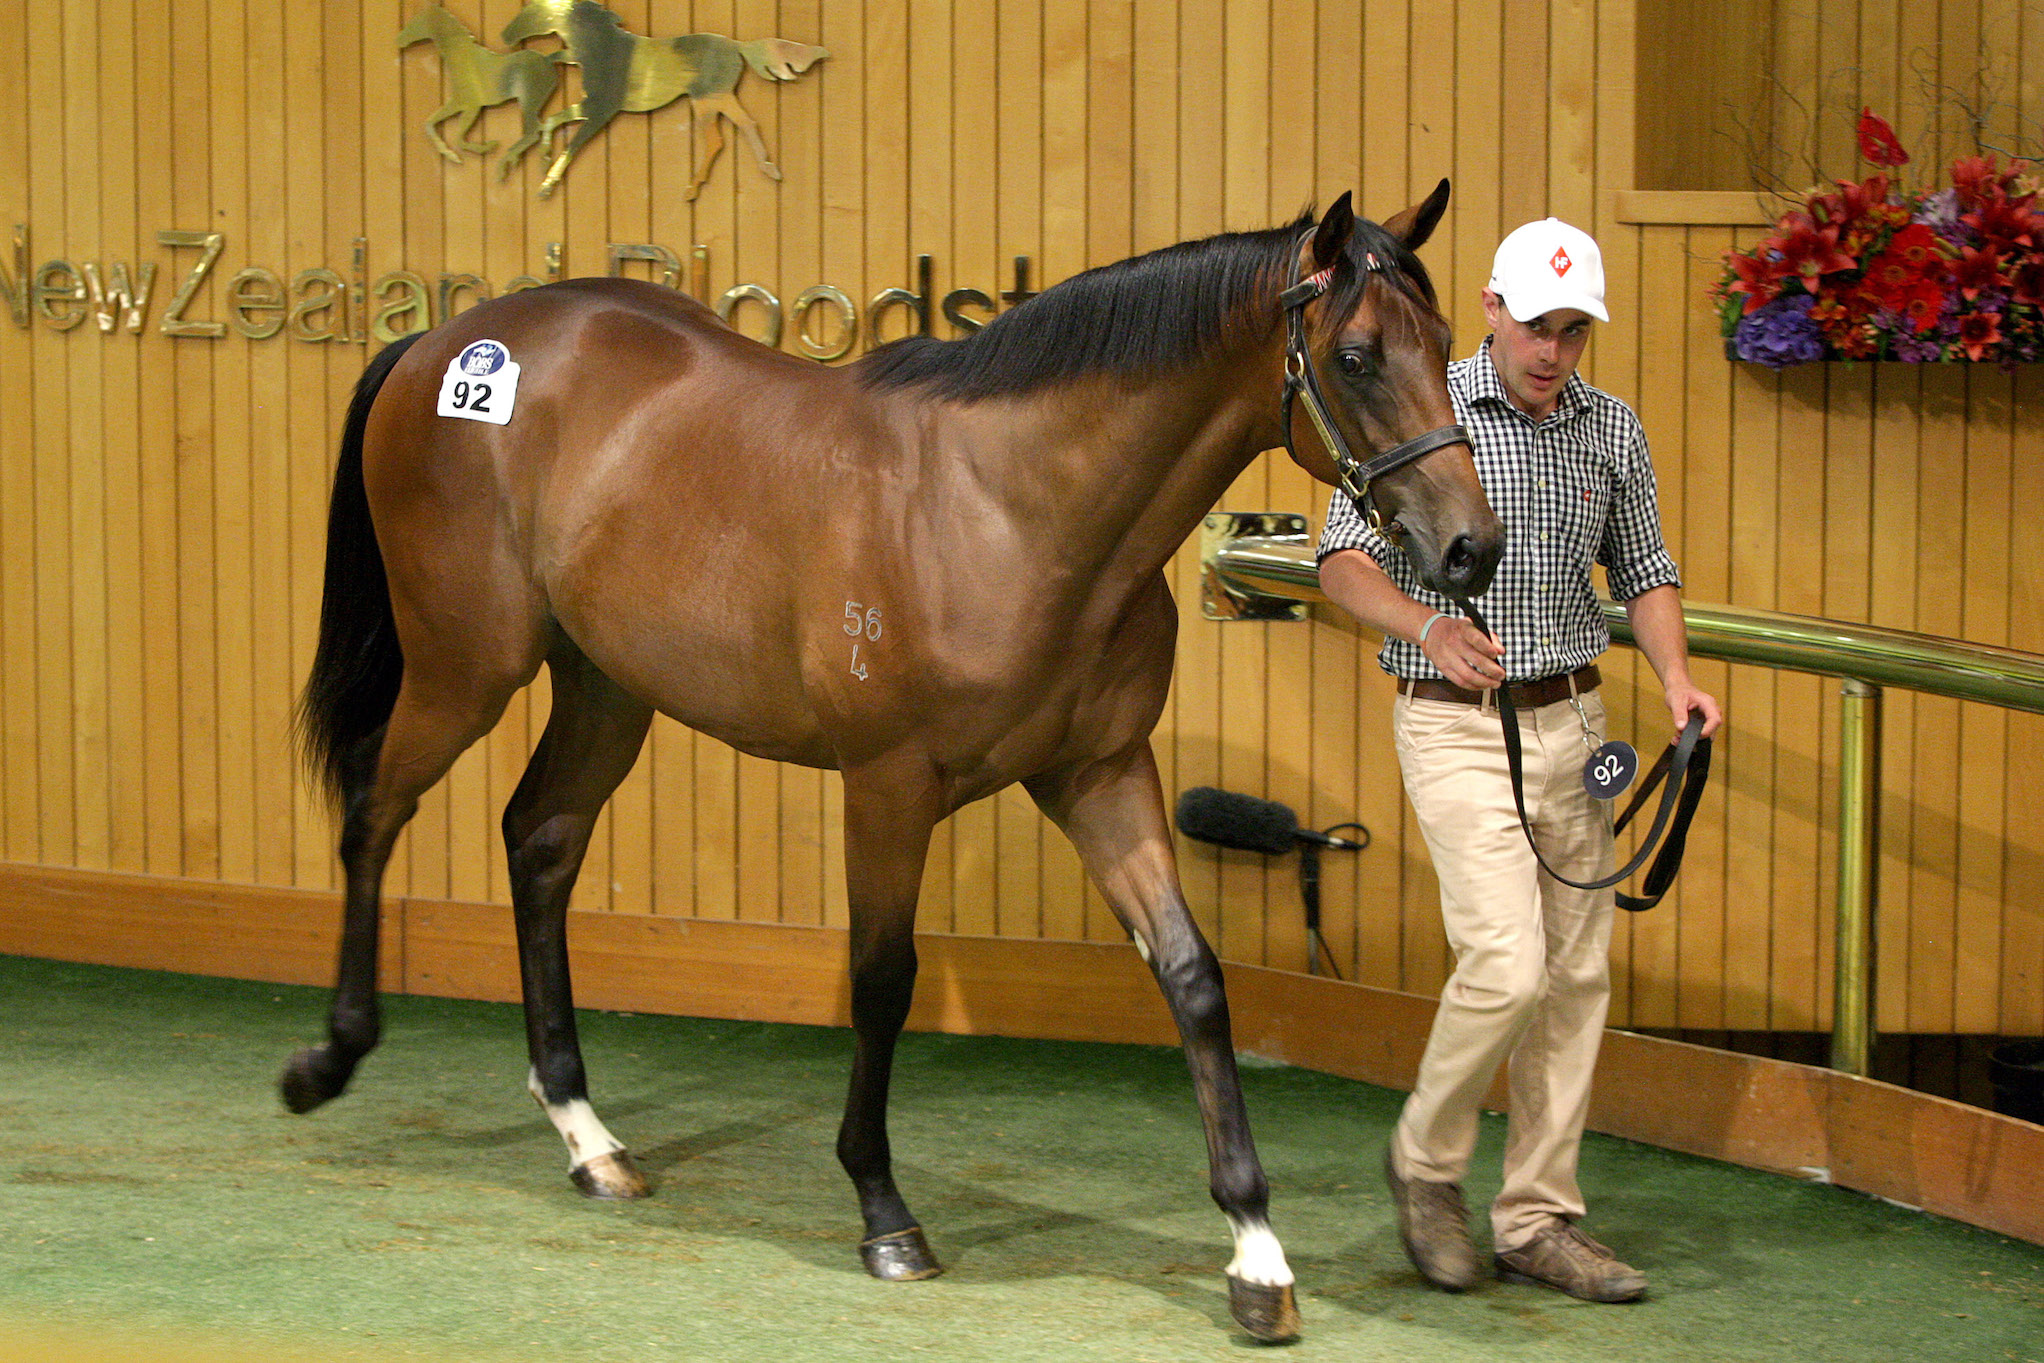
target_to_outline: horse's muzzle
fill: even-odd
[[[1502,527],[1486,532],[1465,531],[1454,536],[1443,551],[1435,574],[1439,588],[1446,595],[1458,601],[1480,596],[1489,586],[1500,560],[1504,543]]]

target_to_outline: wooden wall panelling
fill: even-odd
[[[212,415],[213,357],[206,341],[182,338],[172,340],[169,361],[176,377],[176,451],[179,696],[181,719],[183,873],[204,878],[219,875],[219,768],[213,594],[216,568],[213,540]],[[171,116],[181,135],[171,141],[172,225],[180,230],[201,230],[213,220],[213,191],[208,155],[208,25],[194,13],[180,13],[169,31],[168,50],[173,70]],[[190,249],[169,253],[163,269],[173,278],[190,265]],[[45,727],[57,717],[44,714]]]
[[[1924,695],[1916,699],[1915,760],[1912,796],[1909,1029],[1944,1032],[1953,1026],[1958,808],[1959,701]],[[1919,450],[1918,487],[1922,510],[1940,519],[1964,515],[1969,375],[1963,366],[1932,366],[1924,376],[1923,437]],[[1938,545],[1937,521],[1919,520],[1919,534],[1929,530],[1932,543],[1916,565],[1916,626],[1934,634],[1955,631],[1962,625],[1961,550]]]
[[[2007,834],[2006,756],[2009,744],[2009,713],[1997,707],[1968,704],[1959,707],[1957,741],[1954,746],[1956,789],[1955,904],[1953,922],[1953,1031],[1993,1035],[1999,1021],[2005,885],[2002,872]],[[1974,372],[1965,450],[1963,526],[1958,569],[1965,587],[1958,626],[1964,638],[2003,645],[2008,640],[2010,560],[2014,525],[2010,495],[2014,382],[2011,374]]]
[[[721,31],[825,41],[834,55],[795,84],[743,88],[787,179],[775,185],[733,140],[694,205],[684,195],[699,142],[682,107],[617,120],[547,202],[533,197],[543,160],[499,185],[493,161],[441,162],[419,127],[444,90],[432,50],[395,51],[407,0],[302,11],[274,0],[223,0],[174,28],[163,0],[63,0],[55,65],[14,57],[19,121],[57,157],[18,161],[9,211],[32,228],[31,258],[159,263],[148,328],[141,336],[0,321],[0,603],[11,641],[0,657],[0,833],[12,858],[322,887],[332,883],[331,824],[286,747],[285,719],[313,649],[332,441],[369,344],[164,337],[155,327],[196,252],[157,245],[163,227],[222,230],[228,247],[191,314],[224,320],[225,281],[243,264],[352,271],[354,239],[368,239],[368,273],[541,273],[544,242],[566,242],[568,274],[601,272],[607,240],[710,247],[711,293],[753,279],[791,299],[819,279],[855,295],[913,282],[916,253],[934,255],[938,287],[1007,288],[1013,255],[1030,255],[1038,286],[1132,252],[1228,227],[1258,228],[1359,182],[1361,211],[1382,217],[1451,173],[1457,196],[1429,256],[1468,351],[1481,333],[1476,298],[1498,232],[1547,211],[1591,225],[1605,245],[1614,310],[1588,371],[1646,418],[1689,594],[2040,646],[2011,506],[2022,505],[2030,376],[1833,366],[1770,378],[1725,365],[1700,299],[1728,233],[1618,225],[1609,192],[1633,182],[1632,0],[1471,0],[1419,10],[1397,0],[1334,8],[1292,0],[1144,0],[1124,10],[1030,3],[888,11],[853,0],[627,0],[618,11],[637,32]],[[1431,993],[1448,967],[1430,867],[1397,787],[1374,643],[1329,610],[1306,626],[1214,625],[1198,615],[1195,549],[1171,567],[1182,618],[1180,668],[1158,738],[1166,795],[1210,783],[1282,799],[1317,826],[1356,815],[1380,840],[1368,854],[1327,861],[1327,924],[1348,970]],[[1821,1025],[1827,1007],[1837,686],[1805,678],[1706,667],[1731,702],[1723,804],[1708,807],[1674,915],[1625,923],[1616,950],[1621,1012],[1644,1024],[1722,1015],[1724,1024]],[[1918,1026],[2044,1025],[2036,916],[2008,897],[2039,838],[1996,793],[2037,741],[2029,719],[1889,693],[1882,1015]],[[598,830],[577,905],[805,922],[843,921],[837,777],[754,762],[664,722]],[[1810,141],[1827,172],[1858,173],[1849,124],[1859,102],[1890,106],[1927,176],[1949,158],[1926,123],[1910,55],[1942,50],[1941,80],[2015,82],[1988,118],[2002,136],[2030,112],[2019,79],[2044,33],[2008,0],[1904,11],[1891,0],[1822,9],[1797,2],[1775,28],[1781,74],[1819,103]],[[1121,932],[1024,795],[1012,791],[950,820],[933,851],[924,927],[1110,939]],[[392,889],[500,901],[507,893],[495,824],[546,706],[544,678],[429,800],[391,868]],[[1285,964],[1304,954],[1294,864],[1181,848],[1191,905],[1226,955]],[[1229,491],[1231,508],[1324,512],[1325,491],[1271,455]],[[1635,657],[1610,658],[1614,728],[1658,740],[1657,686]],[[1964,491],[1959,544],[1920,543],[1919,496],[1947,483]],[[517,5],[479,0],[460,15],[490,41]],[[515,109],[488,114],[483,132],[508,142]],[[273,617],[263,587],[285,581],[289,609]]]
[[[144,870],[143,739],[140,654],[140,528],[139,524],[138,339],[123,330],[99,337],[104,388],[97,435],[104,451],[105,611],[103,633],[107,694],[105,773],[108,817],[107,866],[124,871]],[[101,204],[95,235],[103,272],[117,253],[132,262],[136,223],[135,31],[132,0],[109,0],[94,15],[101,43],[101,66],[108,84],[97,125]]]
[[[0,565],[0,624],[6,629],[0,656],[0,798],[6,850],[11,861],[39,860],[40,838],[34,574],[28,547],[34,543],[35,387],[37,340],[33,330],[16,326],[11,314],[0,327],[0,540],[7,548]],[[40,215],[26,137],[14,137],[0,145],[0,228],[9,253],[5,265],[23,318],[32,312],[27,291],[42,257],[36,254]],[[15,128],[29,127],[30,90],[28,44],[0,44],[0,114]],[[10,0],[6,8],[10,31],[26,31],[26,0]],[[16,231],[28,232],[27,252],[18,260],[11,251]]]
[[[1721,792],[1725,810],[1724,929],[1719,954],[1722,960],[1723,1027],[1748,1030],[1765,1028],[1769,1001],[1769,952],[1774,911],[1771,876],[1775,768],[1776,674],[1767,669],[1739,668],[1719,698],[1734,716],[1734,727],[1714,756],[1713,766],[1723,763]],[[1752,365],[1730,366],[1732,410],[1728,544],[1730,599],[1772,606],[1776,597],[1776,548],[1785,529],[1776,514],[1782,454],[1778,430],[1782,404],[1779,378]]]
[[[245,344],[237,337],[225,344],[243,345],[248,354],[247,400],[250,410],[247,633],[252,653],[249,723],[253,794],[251,879],[264,883],[290,884],[294,871],[295,851],[290,822],[295,765],[290,742],[290,715],[297,677],[292,668],[290,612],[278,609],[280,585],[288,583],[291,557],[289,344]],[[249,153],[246,165],[249,224],[244,263],[278,271],[291,257],[289,227],[281,206],[287,201],[286,174],[293,157],[286,138],[286,106],[289,96],[283,67],[284,6],[276,0],[248,0],[248,41],[240,57],[248,94]]]
[[[1704,601],[1730,598],[1731,461],[1733,373],[1724,363],[1716,326],[1702,311],[1684,308],[1689,359],[1685,432],[1683,518],[1678,558],[1688,595]],[[1722,961],[1726,944],[1727,790],[1741,780],[1748,735],[1736,728],[1722,736],[1713,764],[1724,768],[1693,824],[1685,864],[1706,873],[1683,884],[1679,905],[1677,1026],[1724,1028]],[[1685,293],[1695,297],[1716,277],[1722,252],[1734,243],[1729,229],[1698,227],[1689,231]],[[1724,664],[1699,659],[1692,666],[1693,679],[1710,694],[1737,702],[1731,670]]]
[[[255,782],[251,463],[253,438],[251,346],[210,341],[215,377],[210,455],[213,465],[215,578],[213,603],[218,717],[220,876],[234,884],[255,879]],[[243,58],[249,17],[246,0],[216,0],[212,15],[216,35],[209,52],[210,136],[213,188],[207,221],[241,237],[222,253],[222,264],[246,254],[255,240],[249,209],[250,89]],[[225,324],[221,306],[210,301],[193,308],[193,315]]]
[[[33,387],[34,473],[31,497],[34,596],[35,688],[37,693],[36,768],[39,784],[39,847],[41,858],[67,864],[75,854],[75,823],[70,621],[69,462],[66,441],[72,334],[45,329],[36,336],[31,360],[41,380]],[[26,84],[29,107],[25,127],[32,145],[64,145],[64,70],[45,64],[31,63]],[[30,196],[39,220],[66,234],[71,224],[62,161],[54,157],[30,160]],[[45,246],[33,269],[51,254]],[[62,13],[51,17],[62,33]]]
[[[1915,786],[1914,748],[1917,696],[1892,688],[1883,695],[1877,937],[1877,1024],[1891,1029],[1906,1028],[1911,1017],[1909,967],[1912,811]],[[1875,376],[1876,409],[1870,544],[1901,545],[1919,542],[1917,444],[1923,376],[1914,370],[1890,365]],[[1870,554],[1868,617],[1873,624],[1915,629],[1915,563],[1907,554]]]
[[[1769,926],[1769,976],[1764,993],[1768,1030],[1815,1030],[1817,998],[1829,995],[1829,978],[1820,986],[1818,975],[1818,924],[1833,900],[1818,873],[1828,840],[1820,815],[1826,771],[1835,769],[1834,747],[1823,747],[1821,734],[1825,695],[1837,683],[1785,671],[1775,674],[1774,765],[1768,841],[1773,909]],[[1775,608],[1808,616],[1823,615],[1830,457],[1825,426],[1828,367],[1804,366],[1783,371],[1781,383],[1780,475],[1776,481]]]
[[[2004,905],[2000,1010],[1995,1030],[2007,1035],[2044,1036],[2044,905],[2035,893],[2021,892],[2006,897]],[[2027,775],[2044,770],[2044,715],[2011,714],[2006,770],[2013,799],[2008,803],[2003,872],[2006,887],[2028,887],[2044,883],[2044,813],[2029,795]],[[2024,543],[2026,551],[2012,556],[2009,586],[2011,644],[2029,650],[2044,650],[2044,558]],[[2044,430],[2033,420],[2014,423],[2010,497],[2012,506],[2044,507]],[[2044,398],[2044,373],[2032,366],[2016,374],[2015,400],[2018,412],[2036,412]]]
[[[289,702],[293,703],[311,667],[323,584],[325,526],[337,429],[329,422],[332,346],[295,341],[284,339],[288,385],[288,572],[283,581],[283,613],[288,630]],[[298,5],[282,5],[281,54],[285,97],[283,169],[288,189],[276,206],[285,223],[286,255],[273,265],[288,286],[298,271],[328,260],[326,207],[329,175],[307,176],[300,171],[312,148],[328,147],[328,64],[345,61],[323,41],[322,16]],[[290,885],[325,889],[333,883],[334,847],[327,807],[294,750],[290,758],[292,776]],[[151,868],[154,872],[158,813],[151,800]],[[153,648],[144,645],[144,667],[150,667]],[[154,612],[145,608],[145,631]],[[157,779],[152,752],[151,783]]]

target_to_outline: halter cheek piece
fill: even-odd
[[[1297,457],[1292,435],[1294,398],[1302,398],[1306,413],[1337,468],[1339,484],[1369,526],[1386,534],[1400,533],[1396,521],[1386,525],[1369,490],[1372,481],[1447,445],[1470,442],[1469,433],[1460,424],[1443,427],[1397,445],[1366,461],[1358,460],[1334,424],[1317,379],[1306,341],[1303,317],[1305,305],[1325,293],[1334,273],[1333,265],[1301,280],[1295,251],[1293,283],[1281,293],[1279,301],[1289,320],[1282,399],[1282,423],[1287,450]],[[1365,253],[1365,270],[1378,273],[1385,268],[1374,253]],[[1299,242],[1301,250],[1315,229],[1309,229]]]

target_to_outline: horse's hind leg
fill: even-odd
[[[418,798],[445,774],[459,755],[493,726],[516,686],[423,685],[408,670],[387,723],[349,754],[343,780],[344,812],[340,851],[345,880],[342,940],[327,1042],[302,1051],[289,1062],[279,1084],[285,1104],[293,1112],[306,1113],[343,1092],[361,1059],[376,1045],[381,1032],[378,993],[380,886],[395,840],[417,809]]]
[[[624,1148],[601,1123],[588,1102],[586,1077],[575,1024],[566,937],[567,905],[599,811],[635,762],[650,724],[651,709],[625,692],[565,641],[550,658],[554,703],[545,731],[502,818],[515,912],[531,1066],[528,1087],[566,1142],[575,1186],[594,1198],[646,1197],[649,1189]]]
[[[845,773],[845,857],[851,929],[852,1007],[855,1047],[846,1108],[837,1144],[838,1158],[855,1185],[865,1226],[860,1255],[868,1272],[883,1279],[912,1280],[937,1276],[942,1270],[894,1183],[885,1115],[894,1051],[910,1007],[918,967],[913,938],[914,914],[931,831],[940,813],[935,773],[918,760],[893,764],[893,771],[867,767]]]
[[[1069,835],[1086,867],[1152,969],[1180,1031],[1207,1136],[1211,1193],[1234,1232],[1236,1254],[1226,1269],[1234,1318],[1253,1336],[1268,1341],[1291,1339],[1300,1332],[1291,1271],[1268,1220],[1268,1187],[1248,1125],[1232,1043],[1229,1013],[1218,963],[1187,909],[1178,877],[1153,753],[1146,738],[1117,756],[1072,771],[1035,778],[1026,784],[1043,811]]]

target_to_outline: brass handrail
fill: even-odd
[[[1839,812],[1838,932],[1831,1055],[1833,1067],[1863,1076],[1869,1071],[1875,1032],[1874,995],[1881,687],[1889,686],[2044,714],[2044,656],[1906,631],[1726,605],[1685,603],[1690,653],[1695,656],[1843,678]],[[1205,613],[1211,618],[1299,618],[1305,603],[1326,601],[1302,518],[1216,514],[1208,518],[1201,547]],[[1601,605],[1615,642],[1636,643],[1624,606],[1605,600]]]

